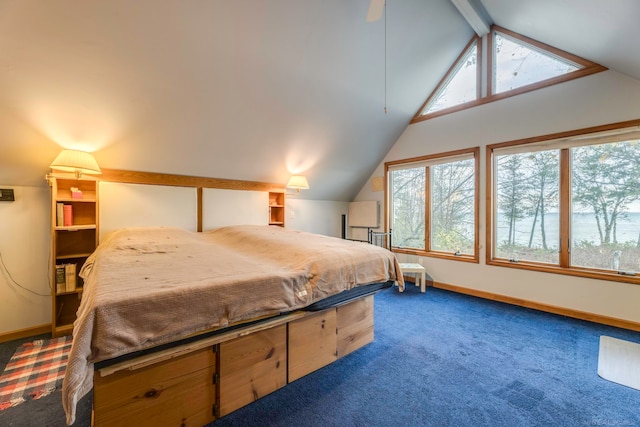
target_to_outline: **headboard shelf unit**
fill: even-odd
[[[96,248],[102,234],[110,231],[109,225],[122,226],[122,220],[126,226],[144,225],[185,226],[184,218],[188,217],[189,228],[201,232],[206,226],[210,228],[237,221],[284,226],[285,211],[285,185],[260,182],[110,169],[103,169],[100,177],[84,176],[78,179],[71,173],[53,173],[47,176],[51,191],[51,211],[52,271],[56,273],[56,267],[75,265],[75,279],[69,287],[60,287],[56,280],[56,274],[52,274],[52,336],[58,336],[72,333],[76,314],[83,291],[83,284],[78,275],[86,260]],[[73,213],[72,225],[63,225],[58,222],[60,204],[70,206]],[[98,223],[103,214],[100,208],[100,198],[106,198],[106,203],[102,207],[108,214],[104,216],[103,227]],[[182,218],[181,222],[173,218],[174,213]],[[79,190],[77,194],[72,194],[72,188]],[[105,191],[100,191],[101,185]]]

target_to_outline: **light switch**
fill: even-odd
[[[14,190],[12,189],[0,189],[0,201],[15,201],[14,194]]]

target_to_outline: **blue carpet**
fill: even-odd
[[[640,392],[602,379],[596,374],[600,334],[640,343],[640,334],[632,332],[430,288],[423,295],[412,285],[402,295],[394,288],[379,293],[375,299],[375,341],[329,366],[313,373],[213,423],[209,427],[239,426],[556,426],[640,426]]]

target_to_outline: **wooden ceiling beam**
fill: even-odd
[[[490,28],[493,23],[491,18],[481,2],[481,0],[451,0],[461,14],[480,38],[489,33]]]

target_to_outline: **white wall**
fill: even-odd
[[[640,286],[622,283],[537,272],[485,265],[485,195],[485,146],[489,144],[640,118],[640,81],[612,71],[608,71],[562,84],[411,125],[404,132],[371,177],[384,175],[384,162],[476,146],[481,146],[480,225],[480,265],[432,258],[423,258],[422,261],[435,281],[571,309],[640,322]],[[372,192],[370,180],[357,196],[357,200],[383,200],[383,192]],[[417,257],[400,255],[399,260],[414,261]]]
[[[192,231],[197,231],[197,196],[195,188],[107,182],[100,182],[99,192],[100,208],[99,218],[100,224],[99,236],[101,241],[107,233],[122,227],[151,226],[163,226],[180,227]]]
[[[211,189],[205,188],[203,191],[203,230],[207,230],[219,227],[233,225],[267,225],[269,221],[269,193],[264,191],[231,190],[227,189]]]
[[[50,202],[49,189],[43,180],[43,187],[24,187],[0,185],[0,188],[14,188],[15,202],[0,202],[0,252],[8,273],[0,264],[0,334],[43,325],[51,324],[51,301],[49,284],[50,214]],[[15,285],[9,275],[21,286],[44,296],[35,295]]]
[[[317,200],[306,200],[290,196],[286,198],[285,214],[286,212],[285,224],[286,228],[326,235],[336,237],[341,237],[341,216],[348,213],[348,202],[321,201]]]

